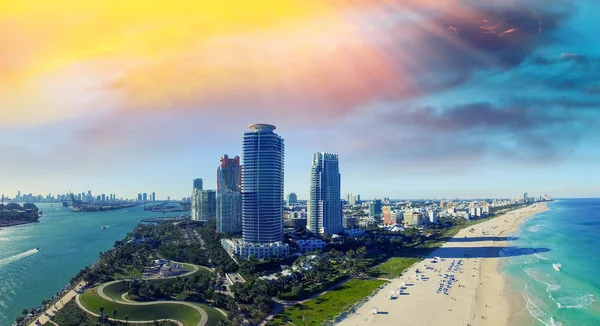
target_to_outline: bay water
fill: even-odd
[[[38,307],[43,299],[48,299],[66,286],[72,278],[83,268],[96,262],[100,251],[105,251],[111,248],[116,240],[120,240],[138,224],[141,219],[153,217],[165,217],[169,214],[145,212],[142,206],[112,211],[84,213],[75,213],[59,204],[37,204],[44,214],[39,223],[0,228],[0,326],[12,325],[23,309]],[[34,250],[39,246],[39,251]]]

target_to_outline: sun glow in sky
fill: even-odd
[[[550,8],[544,0],[479,1],[455,0],[410,0],[298,1],[294,0],[202,1],[73,1],[5,0],[0,3],[0,150],[5,154],[0,161],[0,187],[0,192],[12,196],[17,190],[46,193],[73,190],[122,193],[126,197],[144,191],[181,197],[188,195],[190,179],[202,176],[210,186],[221,154],[240,155],[240,138],[249,123],[262,122],[274,123],[287,142],[286,189],[306,196],[311,152],[327,151],[340,153],[345,192],[388,197],[485,196],[510,195],[528,190],[568,196],[599,195],[600,189],[577,171],[597,169],[598,151],[589,147],[598,139],[599,95],[600,51],[583,41],[592,33],[587,27],[599,5],[588,1],[559,0]],[[549,179],[547,175],[572,170],[572,174]],[[465,188],[459,191],[449,185],[460,180]],[[419,184],[408,188],[396,185],[409,183]]]

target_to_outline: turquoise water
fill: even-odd
[[[142,206],[115,211],[90,213],[74,213],[58,204],[37,204],[44,213],[39,223],[2,228],[0,232],[0,326],[11,325],[24,308],[30,309],[39,306],[42,300],[51,297],[68,284],[70,280],[80,269],[95,262],[98,258],[98,252],[110,249],[116,240],[120,240],[138,224],[142,218],[168,216],[160,213],[144,212]],[[39,252],[34,252],[36,247],[40,248]],[[102,230],[101,226],[110,226]]]
[[[535,317],[534,325],[600,325],[600,199],[567,199],[548,203],[549,210],[532,217],[521,225],[520,229],[515,235],[514,245],[522,247],[542,248],[549,249],[549,251],[532,255],[512,257],[507,259],[503,269],[514,289],[523,294],[529,313]]]

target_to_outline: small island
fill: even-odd
[[[6,204],[0,204],[0,227],[4,227],[25,224],[38,222],[40,217],[41,217],[42,213],[36,205],[32,203],[26,203],[22,206],[17,203],[10,203]]]
[[[138,205],[137,203],[133,202],[118,200],[120,201],[112,201],[104,202],[106,201],[94,202],[87,202],[76,199],[73,194],[69,194],[69,200],[64,202],[63,203],[63,207],[68,207],[74,212],[95,212],[108,211],[134,207]]]

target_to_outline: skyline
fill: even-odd
[[[0,49],[0,193],[13,197],[18,190],[42,194],[92,189],[134,199],[143,188],[174,198],[190,197],[193,178],[203,178],[206,189],[216,189],[216,172],[222,155],[241,156],[240,141],[249,124],[272,123],[286,143],[285,193],[296,192],[300,198],[308,198],[312,154],[318,152],[339,153],[343,195],[360,193],[363,198],[472,198],[517,196],[524,191],[538,195],[546,193],[554,197],[600,197],[600,186],[589,177],[600,173],[599,125],[600,113],[600,46],[594,43],[594,12],[600,10],[599,2],[558,0],[550,8],[543,0],[506,1],[439,1],[391,0],[384,5],[370,0],[311,3],[289,0],[280,1],[252,0],[242,9],[231,2],[183,1],[149,5],[145,2],[77,1],[59,0],[51,7],[37,5],[33,0],[0,4]]]

